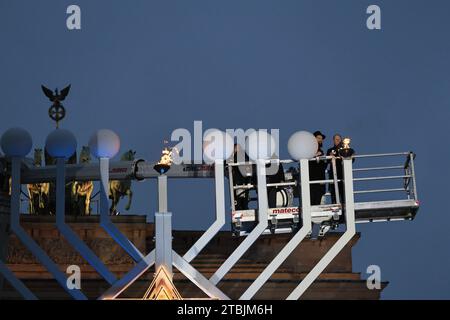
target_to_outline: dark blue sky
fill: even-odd
[[[422,206],[415,221],[357,226],[363,237],[354,249],[354,270],[364,272],[369,264],[381,266],[383,279],[391,282],[382,297],[390,299],[427,298],[450,298],[450,234],[448,230],[450,219],[447,207],[450,152],[446,135],[450,118],[450,55],[448,1],[349,1],[278,1],[272,0],[184,1],[105,1],[43,1],[0,0],[0,132],[12,126],[23,126],[32,132],[36,148],[42,146],[53,125],[47,117],[48,103],[40,90],[41,82],[52,88],[73,84],[71,93],[65,104],[69,114],[62,126],[75,132],[80,145],[86,144],[91,133],[98,128],[111,128],[121,136],[123,149],[134,148],[140,157],[155,161],[159,156],[163,141],[176,128],[193,129],[193,120],[202,120],[205,128],[280,128],[281,156],[287,157],[285,145],[289,136],[297,130],[321,130],[330,136],[336,131],[351,136],[358,153],[376,153],[414,150],[417,154],[418,191]],[[205,229],[214,218],[213,180],[207,181],[171,181],[169,203],[176,229]],[[154,182],[134,183],[135,196],[132,212],[143,214],[155,211],[156,195]],[[382,31],[370,31],[365,27],[366,7],[377,3],[382,9]],[[82,31],[67,31],[65,9],[71,4],[79,4],[82,10]]]

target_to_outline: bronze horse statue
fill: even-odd
[[[90,215],[91,211],[90,203],[92,194],[94,189],[94,185],[92,181],[75,181],[72,185],[71,197],[74,205],[75,215]],[[91,159],[89,147],[83,146],[80,153],[79,162],[81,164],[89,163]]]
[[[109,182],[109,198],[113,200],[110,209],[110,214],[114,215],[118,215],[117,209],[117,205],[120,199],[124,197],[124,196],[128,196],[128,202],[125,208],[127,211],[130,209],[132,200],[131,180],[123,180],[121,181],[117,180],[113,180]],[[136,151],[129,150],[121,156],[121,161],[133,161],[135,158]]]
[[[36,184],[28,184],[27,186],[29,198],[29,214],[45,214],[45,212],[48,208],[50,185],[49,183],[38,183]],[[34,149],[34,165],[38,167],[42,166],[42,149]]]

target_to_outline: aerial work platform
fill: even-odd
[[[400,164],[396,165],[365,167],[353,167],[353,174],[364,173],[364,177],[353,177],[353,183],[357,186],[359,182],[378,182],[378,188],[362,188],[354,191],[355,223],[361,223],[394,221],[413,220],[419,208],[419,203],[417,196],[414,163],[415,154],[411,152],[395,153],[365,155],[353,156],[357,164],[367,159],[376,159],[382,161],[392,158],[396,161],[404,161]],[[293,232],[299,229],[301,225],[301,205],[294,205],[294,198],[298,198],[298,193],[294,192],[295,188],[300,188],[298,176],[292,174],[292,170],[285,171],[284,180],[276,183],[268,183],[266,186],[277,189],[277,207],[270,207],[267,213],[268,227],[262,234],[273,234]],[[230,164],[228,168],[231,199],[232,217],[232,228],[235,235],[246,236],[257,222],[257,209],[246,208],[242,209],[238,208],[235,200],[236,192],[244,190],[250,192],[255,189],[255,184],[236,185],[233,180],[233,170],[240,166],[246,166],[249,178],[252,174],[248,168],[251,162]],[[323,226],[321,234],[322,237],[330,227],[334,229],[341,223],[345,223],[342,218],[345,204],[338,203],[331,203],[329,192],[324,195],[321,205],[311,205],[311,218],[313,223]],[[336,186],[335,190],[340,190],[337,186],[340,181],[335,174],[333,179],[318,181],[310,181],[310,184],[317,183]],[[330,167],[338,165],[333,157],[322,157],[309,161],[325,161],[329,162]],[[388,193],[394,194],[387,200],[381,199],[379,195]],[[381,175],[389,171],[402,171],[397,175]],[[282,160],[278,162],[285,165],[293,162],[289,160]],[[358,195],[365,196],[364,201],[358,201]],[[397,181],[394,187],[390,186],[390,181]],[[250,203],[258,198],[249,196]]]

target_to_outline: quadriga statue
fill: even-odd
[[[128,202],[125,208],[127,211],[130,209],[132,200],[131,180],[113,180],[109,182],[109,198],[113,200],[110,208],[110,212],[113,216],[118,214],[117,207],[119,200],[125,196],[128,196]],[[121,156],[121,161],[133,161],[135,158],[136,151],[130,150],[126,152]]]
[[[74,215],[91,215],[91,208],[90,206],[91,198],[94,188],[94,183],[91,181],[75,181],[72,185],[72,196]],[[80,153],[79,162],[80,164],[84,164],[89,163],[91,159],[89,147],[83,146]]]
[[[50,183],[37,183],[35,184],[28,184],[27,186],[29,198],[29,213],[36,215],[44,215],[49,213],[49,199]],[[43,154],[42,149],[34,149],[34,164],[37,168],[42,166],[42,158]]]

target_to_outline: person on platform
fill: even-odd
[[[352,157],[355,152],[350,146],[350,138],[341,139],[343,137],[339,134],[335,134],[333,137],[333,146],[327,150],[327,156],[331,156],[335,158],[336,176],[337,180],[341,180],[337,184],[338,186],[339,200],[336,195],[336,191],[334,183],[329,184],[329,189],[331,196],[332,203],[338,203],[338,199],[340,203],[345,203],[344,189],[343,178],[343,167],[342,158]],[[329,179],[332,180],[334,179],[334,173],[333,162],[329,160]]]
[[[318,158],[324,156],[324,153],[322,149],[323,145],[323,141],[325,140],[326,136],[319,131],[314,132],[314,134],[318,143],[318,149],[315,156],[318,159],[309,162],[309,173],[311,181],[318,180],[325,180],[325,172],[328,164],[325,160],[321,160]],[[311,184],[310,188],[311,200],[311,205],[319,205],[322,203],[322,199],[326,191],[326,184]]]
[[[257,183],[256,166],[255,164],[245,164],[247,165],[231,166],[232,170],[233,186],[242,185],[254,185],[250,188],[236,189],[233,191],[235,208],[237,210],[245,210],[249,209],[250,193],[251,189],[257,191],[256,187]],[[234,145],[234,150],[231,161],[234,163],[250,162],[249,157],[238,143]],[[272,175],[267,171],[266,183],[279,183],[284,181],[284,172],[283,167],[280,162],[277,166],[277,170]],[[281,187],[273,186],[267,188],[268,198],[268,204],[271,209],[277,207],[277,193]],[[266,164],[266,168],[269,168],[272,164]],[[225,175],[228,176],[228,171],[226,168]]]

